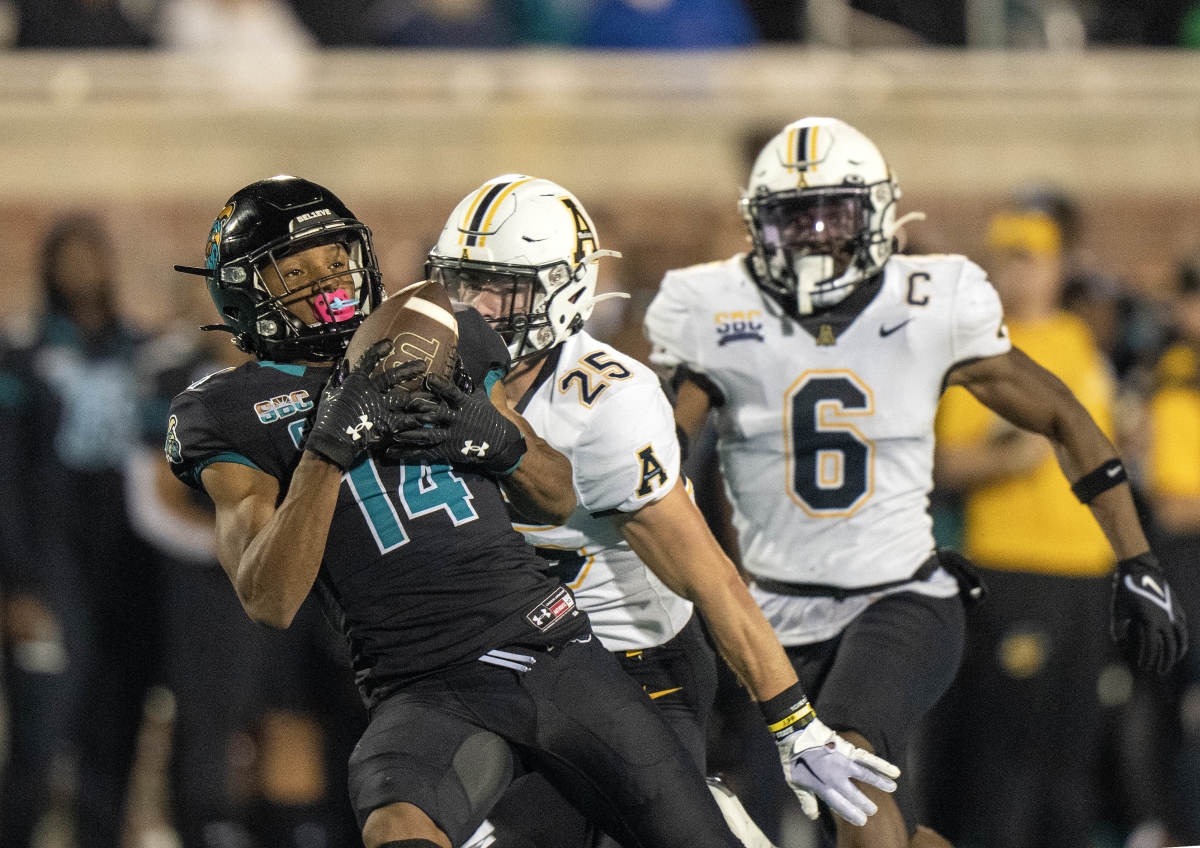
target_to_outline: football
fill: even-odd
[[[376,342],[386,338],[393,342],[393,351],[377,366],[377,372],[417,359],[426,362],[425,374],[438,374],[449,378],[453,375],[457,353],[458,326],[450,300],[443,287],[437,283],[422,281],[408,286],[389,296],[369,314],[353,335],[346,352],[346,362],[356,363],[364,351]],[[416,378],[405,385],[413,389],[421,378]]]

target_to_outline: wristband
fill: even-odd
[[[760,710],[767,724],[769,731],[779,740],[806,727],[816,718],[815,713],[799,682],[797,682],[769,700],[759,704]]]
[[[1107,490],[1116,486],[1128,479],[1125,467],[1119,458],[1113,458],[1103,463],[1098,467],[1079,478],[1070,488],[1081,503],[1088,504],[1096,497]]]

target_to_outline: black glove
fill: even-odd
[[[305,449],[312,451],[343,470],[349,470],[368,449],[384,441],[396,427],[407,422],[402,411],[409,403],[410,393],[399,384],[419,375],[426,365],[420,360],[409,361],[372,377],[373,369],[392,351],[392,342],[384,338],[367,349],[352,369],[344,360],[338,367],[323,391],[305,443]]]
[[[1148,552],[1119,562],[1115,570],[1112,600],[1111,632],[1113,640],[1119,644],[1128,641],[1131,655],[1135,654],[1138,667],[1143,670],[1155,669],[1159,675],[1165,675],[1187,650],[1187,633],[1185,616],[1154,554]]]
[[[412,463],[443,464],[494,474],[503,474],[512,470],[526,451],[525,439],[515,424],[501,414],[492,404],[484,392],[466,393],[450,380],[438,375],[429,375],[425,380],[434,403],[424,396],[413,395],[403,409],[404,414],[412,416],[420,425],[406,430],[396,429],[389,434],[387,455],[390,459]]]

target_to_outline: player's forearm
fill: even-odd
[[[1140,522],[1130,489],[1125,482],[1096,496],[1088,505],[1095,519],[1105,534],[1118,560],[1126,559],[1149,551],[1150,547]]]
[[[706,586],[695,598],[717,649],[755,700],[760,702],[768,700],[797,682],[796,674],[770,625],[737,574],[724,573],[720,582]]]
[[[518,424],[526,440],[527,449],[516,469],[500,479],[500,483],[515,510],[532,523],[558,525],[565,523],[576,506],[570,461],[533,432],[522,419]]]
[[[1083,407],[1072,397],[1072,402],[1056,415],[1054,427],[1048,435],[1064,475],[1071,484],[1117,457],[1116,449]],[[1149,550],[1149,545],[1142,528],[1128,483],[1122,482],[1103,491],[1091,499],[1088,505],[1095,519],[1107,538],[1118,560],[1136,556]]]
[[[692,601],[700,612],[719,651],[757,700],[769,699],[797,681],[796,676],[770,625],[753,599],[733,564],[723,553],[681,482],[662,499],[620,519],[622,534],[642,561],[674,592]]]
[[[287,628],[310,591],[322,562],[329,526],[336,506],[342,471],[310,452],[305,452],[292,478],[287,495],[238,557],[234,582],[246,612],[255,620],[279,628]]]

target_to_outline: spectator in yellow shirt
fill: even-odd
[[[938,415],[935,481],[963,497],[963,552],[983,568],[990,595],[969,619],[965,655],[956,683],[931,716],[932,746],[947,755],[928,770],[943,781],[928,788],[931,824],[958,846],[1085,848],[1097,807],[1091,753],[1096,750],[1101,721],[1096,682],[1108,650],[1106,631],[1112,552],[1088,508],[1080,503],[1060,470],[1048,439],[1006,423],[959,387],[945,393]],[[1084,322],[1058,308],[1063,279],[1061,231],[1045,213],[1016,210],[995,215],[988,228],[989,274],[1000,295],[1012,343],[1063,381],[1111,439],[1113,379]]]
[[[1181,265],[1170,309],[1177,341],[1162,355],[1155,368],[1155,389],[1148,408],[1149,441],[1145,465],[1145,491],[1156,520],[1155,548],[1168,575],[1179,575],[1171,584],[1178,588],[1185,611],[1200,607],[1200,584],[1187,570],[1200,547],[1200,266],[1191,260]],[[1200,843],[1200,731],[1186,706],[1200,700],[1200,661],[1194,652],[1178,666],[1180,672],[1156,692],[1159,702],[1156,714],[1146,717],[1158,724],[1152,736],[1168,766],[1165,774],[1158,775],[1156,783],[1167,795],[1160,811],[1172,844]],[[1195,637],[1195,617],[1190,625]]]

